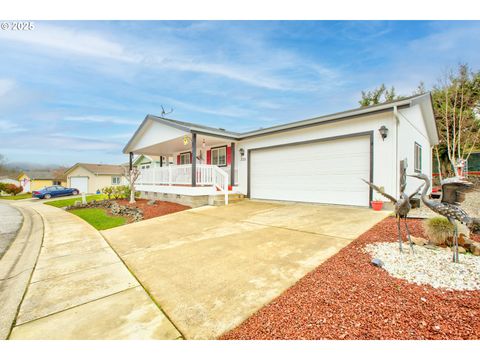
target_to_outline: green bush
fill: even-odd
[[[104,187],[101,191],[103,194],[107,195],[108,199],[111,199],[112,194],[114,190],[114,187],[112,186],[106,186],[108,187]]]
[[[108,199],[129,199],[130,195],[130,187],[126,185],[119,185],[117,186],[109,186],[102,189],[102,193],[106,195],[107,195]]]
[[[453,236],[454,226],[449,222],[447,218],[443,217],[432,217],[434,218],[427,219],[423,222],[423,226],[426,234],[431,243],[435,245],[441,245],[446,243],[449,238]]]

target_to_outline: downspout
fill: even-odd
[[[397,105],[394,105],[393,109],[395,125],[395,178],[395,190],[396,196],[398,199],[400,194],[399,179],[399,161],[398,156],[399,146],[398,127],[399,121],[398,110]]]

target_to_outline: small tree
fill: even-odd
[[[479,146],[480,126],[480,72],[475,73],[470,70],[467,64],[460,64],[456,73],[451,71],[445,74],[443,80],[434,88],[432,95],[435,115],[439,131],[440,142],[435,151],[440,173],[445,172],[447,176],[453,171],[456,176],[463,176],[466,163],[471,154]],[[442,160],[451,166],[442,166]]]
[[[370,91],[361,91],[361,99],[358,103],[363,107],[379,104],[386,102],[397,100],[403,98],[403,97],[396,94],[396,90],[393,86],[388,90],[385,85],[381,84],[380,86]]]
[[[124,167],[124,175],[128,182],[129,182],[130,192],[130,199],[131,200],[128,202],[132,204],[136,202],[135,199],[135,183],[136,181],[140,175],[140,171],[135,167],[133,167],[130,171],[128,168]]]

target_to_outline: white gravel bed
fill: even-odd
[[[385,242],[381,243],[368,244],[365,249],[372,257],[380,259],[384,264],[383,268],[393,277],[403,279],[409,282],[421,285],[428,284],[435,288],[441,288],[449,290],[480,290],[480,256],[476,256],[469,254],[459,254],[459,263],[452,263],[452,251],[448,248],[441,248],[437,250],[428,249],[423,247],[414,246],[414,254],[412,254],[408,244],[404,242],[403,249],[403,253],[399,253],[399,247],[398,243]]]

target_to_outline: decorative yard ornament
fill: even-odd
[[[440,201],[435,201],[428,198],[427,192],[431,185],[429,178],[424,174],[421,173],[408,176],[413,177],[423,180],[425,182],[425,186],[421,195],[421,199],[424,204],[433,211],[447,218],[454,227],[454,242],[455,248],[453,256],[453,262],[459,263],[458,250],[458,230],[456,220],[466,225],[470,230],[474,234],[480,233],[480,219],[469,216],[463,209],[458,206],[465,200],[465,193],[473,190],[473,184],[457,177],[452,178],[448,178],[442,181],[442,196]]]
[[[408,214],[411,209],[410,201],[421,189],[423,185],[419,187],[416,191],[409,196],[404,192],[405,188],[405,184],[401,184],[400,198],[398,200],[392,196],[384,192],[383,187],[379,187],[374,184],[362,179],[366,183],[373,189],[377,192],[391,201],[394,205],[394,210],[397,221],[399,248],[400,252],[403,251],[402,247],[401,224],[400,226],[401,219],[404,219],[404,222],[411,251],[413,252],[413,243],[410,236],[410,232],[408,228],[407,222],[407,218]]]

